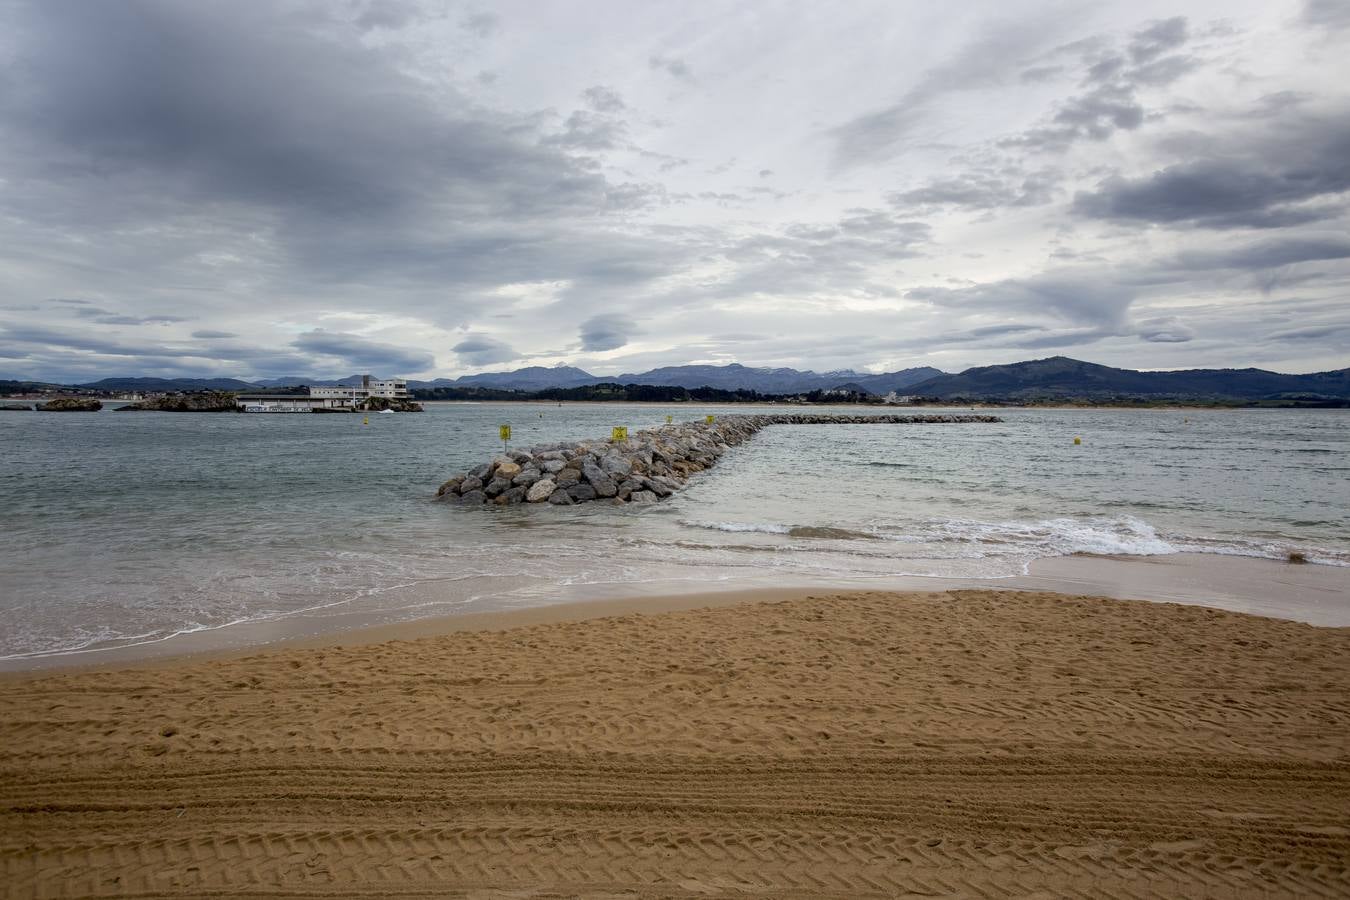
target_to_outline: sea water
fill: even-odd
[[[464,508],[432,501],[438,483],[501,452],[497,426],[510,423],[515,446],[607,436],[614,425],[639,428],[754,409],[688,405],[429,404],[426,413],[362,416],[135,413],[4,413],[0,421],[0,659],[13,660],[165,640],[173,635],[291,617],[368,614],[372,622],[540,604],[593,587],[681,584],[691,589],[734,585],[909,576],[994,579],[1022,573],[1033,559],[1071,554],[1152,555],[1193,552],[1282,558],[1296,550],[1317,565],[1350,566],[1350,412],[1002,409],[1003,424],[773,426],[731,452],[672,499],[654,506]]]

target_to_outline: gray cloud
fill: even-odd
[[[501,19],[497,14],[489,12],[477,12],[464,17],[461,21],[462,27],[480,37],[487,37],[499,30],[501,26]]]
[[[309,354],[331,358],[328,363],[392,375],[420,372],[430,369],[435,365],[434,357],[429,353],[370,340],[357,335],[324,331],[319,329],[299,336],[291,343],[295,348]]]
[[[1017,20],[991,23],[949,60],[926,71],[912,88],[894,104],[854,118],[830,130],[828,135],[835,141],[834,162],[837,168],[879,163],[895,156],[916,140],[916,134],[932,103],[949,94],[994,86],[1002,83],[1018,69],[1017,60],[1046,43],[1054,27],[1042,18],[1033,16]]]
[[[1136,323],[1137,333],[1143,341],[1157,343],[1181,343],[1188,342],[1194,339],[1196,335],[1194,330],[1181,322],[1175,317],[1158,317],[1140,320]]]
[[[583,98],[592,110],[600,113],[613,114],[624,112],[628,107],[619,94],[612,89],[601,85],[597,85],[587,88],[583,93]]]
[[[226,339],[238,337],[238,334],[233,332],[208,329],[201,329],[192,332],[192,338],[211,340],[214,339]]]
[[[1143,179],[1109,178],[1100,183],[1095,191],[1078,193],[1072,209],[1081,216],[1125,222],[1166,224],[1187,222],[1211,228],[1279,228],[1320,220],[1339,214],[1345,204],[1338,200],[1321,205],[1307,205],[1307,201],[1327,199],[1350,189],[1350,127],[1344,119],[1303,121],[1273,139],[1237,147],[1237,156],[1230,152],[1168,166]]]
[[[658,54],[650,57],[648,61],[650,69],[663,71],[679,81],[692,81],[694,77],[691,69],[685,61],[681,58]]]
[[[907,297],[963,311],[988,310],[1016,316],[1031,314],[1047,316],[1069,325],[1089,327],[1073,333],[1082,338],[1125,327],[1130,306],[1137,296],[1137,290],[1121,283],[1109,273],[1091,269],[1066,269],[1047,272],[1027,278],[1008,279],[956,289],[939,287],[917,288],[906,292]]]
[[[1167,51],[1180,47],[1186,42],[1188,35],[1188,24],[1185,17],[1177,16],[1165,20],[1155,21],[1132,35],[1128,48],[1131,59],[1137,63],[1150,62]]]
[[[633,335],[639,333],[635,322],[630,318],[621,314],[607,314],[592,317],[581,324],[580,329],[581,346],[584,351],[600,352],[619,348],[627,344]]]
[[[931,205],[947,205],[977,210],[985,210],[1003,207],[1025,207],[1045,204],[1053,199],[1058,177],[1052,172],[1016,173],[986,169],[972,169],[961,174],[932,181],[920,188],[889,194],[886,199],[897,206],[908,207]]]
[[[612,150],[620,146],[625,142],[626,126],[623,121],[606,114],[601,114],[585,110],[576,110],[564,121],[564,131],[544,138],[545,143],[557,145],[571,149],[594,151]]]
[[[1282,238],[1245,243],[1235,246],[1218,249],[1185,251],[1159,263],[1164,267],[1204,271],[1222,269],[1259,270],[1313,261],[1350,259],[1350,238],[1342,236],[1309,236]]]
[[[1350,6],[1341,0],[1304,0],[1302,17],[1304,21],[1311,25],[1336,29],[1350,27]]]
[[[521,358],[519,353],[504,342],[485,334],[470,334],[463,340],[453,346],[452,350],[468,365],[477,367],[506,362]]]

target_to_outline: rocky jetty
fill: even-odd
[[[36,407],[38,411],[76,412],[81,411],[89,411],[96,412],[102,410],[102,403],[96,399],[80,398],[57,398],[48,401]]]
[[[4,403],[0,403],[0,411],[31,411],[34,409],[31,405],[24,403],[17,403],[8,402]]]
[[[241,412],[233,393],[221,391],[205,391],[189,393],[167,394],[136,403],[121,407],[116,411],[221,412]]]
[[[1003,421],[994,415],[850,415],[770,414],[764,415],[731,415],[708,422],[681,423],[640,431],[625,440],[564,443],[511,451],[443,483],[437,491],[438,500],[471,505],[533,503],[564,505],[600,500],[616,503],[650,504],[665,499],[684,486],[691,476],[712,466],[727,450],[748,440],[769,425],[836,425],[840,424],[901,425],[992,423]]]

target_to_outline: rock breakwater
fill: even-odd
[[[686,422],[640,431],[623,440],[597,440],[536,446],[507,453],[444,482],[437,491],[437,500],[471,505],[533,503],[565,505],[601,500],[617,503],[650,504],[666,499],[685,485],[691,476],[714,465],[729,449],[750,439],[760,430],[771,425],[906,425],[996,423],[1003,420],[991,415],[873,415],[769,414],[725,416],[710,422]]]

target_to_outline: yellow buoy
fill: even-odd
[[[1082,441],[1081,437],[1075,436],[1073,440],[1074,445],[1081,445]]]
[[[363,425],[368,425],[369,421],[368,416],[363,418]]]

